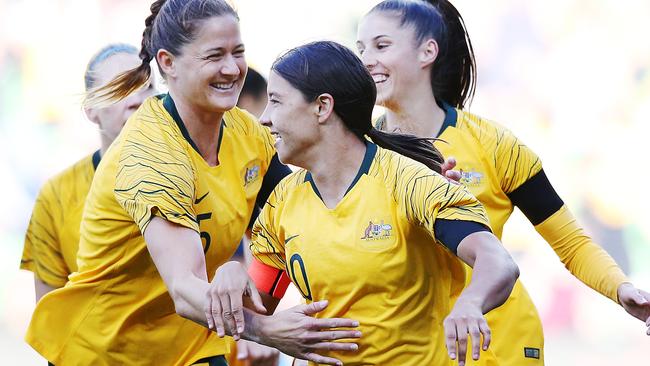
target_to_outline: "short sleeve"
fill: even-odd
[[[70,271],[67,266],[62,255],[59,234],[59,227],[61,222],[62,206],[58,199],[51,181],[48,181],[40,191],[34,206],[26,234],[20,268],[32,271],[36,277],[53,287],[62,287],[67,282]]]
[[[410,222],[424,228],[437,240],[435,229],[436,220],[455,220],[475,222],[489,228],[489,221],[485,209],[480,203],[464,186],[451,183],[440,175],[424,167],[416,166],[402,168],[399,175],[396,179],[396,194],[399,205]]]
[[[189,157],[181,144],[173,138],[165,138],[161,133],[159,123],[150,123],[151,131],[147,130],[148,124],[142,123],[142,128],[137,130],[131,130],[122,143],[115,181],[114,193],[118,202],[122,207],[133,219],[143,233],[155,214],[167,220],[199,232],[199,227],[193,207],[193,198],[195,194],[194,171]]]
[[[538,156],[509,130],[503,127],[497,125],[495,151],[494,156],[497,175],[500,181],[500,185],[502,189],[506,194],[510,193],[519,187],[542,170],[542,163]]]
[[[253,227],[252,236],[250,247],[253,256],[260,262],[266,265],[277,269],[284,270],[286,266],[285,252],[283,235],[280,231],[279,219],[283,203],[278,200],[279,191],[283,188],[280,184],[271,194],[261,211]]]

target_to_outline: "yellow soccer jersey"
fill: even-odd
[[[519,140],[507,129],[495,123],[463,111],[446,106],[446,118],[439,136],[442,141],[437,141],[435,145],[445,157],[452,156],[456,158],[457,164],[455,169],[461,171],[461,181],[479,200],[484,205],[490,220],[490,224],[496,236],[501,238],[503,227],[513,211],[513,205],[508,195],[542,170],[541,162],[537,155]],[[493,337],[491,348],[498,359],[499,365],[511,366],[543,364],[543,334],[542,325],[534,303],[520,281],[517,281],[511,295],[504,304],[486,315]],[[486,365],[485,360],[474,361],[469,358],[467,365]]]
[[[507,195],[513,191],[542,170],[542,164],[537,155],[519,140],[507,129],[493,122],[485,120],[467,112],[449,107],[445,108],[446,116],[439,138],[446,142],[438,141],[434,144],[445,157],[452,156],[456,158],[457,162],[456,170],[461,171],[461,181],[479,200],[486,208],[495,235],[500,238],[502,234],[505,223],[513,211],[513,205]]]
[[[329,353],[347,365],[453,365],[446,352],[442,322],[451,310],[448,298],[452,288],[465,285],[463,264],[454,254],[435,239],[434,226],[439,219],[472,221],[487,225],[488,220],[482,207],[463,186],[450,184],[447,180],[423,165],[389,150],[384,150],[369,142],[365,158],[355,181],[344,197],[334,209],[328,209],[322,201],[309,172],[299,171],[284,179],[272,193],[254,227],[251,249],[257,259],[267,265],[286,271],[307,301],[329,300],[329,307],[316,316],[323,317],[344,317],[358,320],[363,334],[358,352]]]
[[[40,191],[34,206],[26,235],[20,268],[32,271],[36,277],[54,288],[63,287],[68,280],[68,275],[77,270],[76,256],[78,247],[81,218],[87,195],[98,163],[100,159],[100,154],[98,150],[93,154],[84,158],[54,177],[48,180]]]
[[[200,232],[204,247],[208,278],[212,278],[217,267],[233,254],[246,228],[264,176],[275,153],[271,134],[249,114],[236,108],[226,113],[223,117],[218,155],[220,164],[214,167],[209,166],[195,149],[170,96],[148,98],[128,121],[118,138],[107,152],[95,176],[84,212],[78,256],[79,271],[71,275],[66,286],[47,295],[37,305],[26,338],[35,349],[54,364],[117,365],[188,365],[202,358],[227,353],[226,342],[207,329],[176,314],[173,302],[149,254],[142,234],[153,216],[158,215],[170,221]]]

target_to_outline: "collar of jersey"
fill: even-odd
[[[100,150],[97,150],[92,156],[92,162],[95,172],[101,160],[101,154]]]
[[[159,95],[158,98],[163,100],[163,105],[166,110],[170,115],[176,123],[184,137],[196,152],[200,155],[200,151],[191,138],[178,112],[174,102],[170,94],[168,92],[167,94]],[[226,127],[225,121],[222,118],[221,126],[218,138],[217,150],[217,154],[218,154],[221,144],[223,136],[224,127]]]
[[[377,151],[377,145],[368,141],[365,141],[366,145],[366,149],[363,160],[358,172],[353,181],[344,194],[347,194],[355,185],[363,175],[368,173]],[[304,181],[309,182],[314,191],[318,197],[322,200],[322,197],[313,179],[311,172],[307,171]]]
[[[445,118],[442,125],[440,130],[436,137],[437,138],[442,134],[447,127],[455,127],[457,120],[457,112],[455,108],[449,104],[436,100],[438,104],[443,110],[445,113]],[[384,124],[385,124],[386,116],[382,114],[377,120],[375,124],[375,128],[379,130],[383,130]]]
[[[445,118],[439,132],[436,137],[436,138],[440,137],[447,127],[455,127],[457,120],[457,111],[454,107],[447,103],[440,101],[442,102],[438,102],[438,103],[445,113]]]

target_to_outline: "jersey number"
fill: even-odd
[[[211,243],[211,238],[209,233],[207,232],[201,231],[200,234],[201,239],[204,240],[204,254],[207,253]],[[205,213],[197,215],[197,222],[200,226],[201,221],[203,220],[207,220],[211,218],[212,214],[211,212],[207,212],[209,213]]]
[[[288,267],[291,278],[293,282],[296,286],[304,298],[308,300],[312,301],[312,296],[308,280],[304,263],[300,255],[296,253],[292,255],[289,261]],[[299,282],[297,278],[296,273],[294,266],[294,263],[297,263],[300,269],[300,274],[304,282]]]

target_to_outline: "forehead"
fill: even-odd
[[[413,37],[413,27],[408,25],[402,25],[399,13],[383,11],[375,11],[365,16],[359,24],[358,31],[358,40],[364,42],[370,41],[376,37],[383,35],[394,38],[403,37]]]
[[[275,71],[270,71],[267,89],[269,94],[282,95],[287,95],[292,93],[292,91],[298,92],[290,83],[279,74]]]
[[[102,84],[114,78],[119,74],[137,67],[141,64],[140,58],[134,54],[120,52],[110,56],[98,64],[95,68],[93,73],[97,84]]]
[[[217,48],[233,48],[242,44],[239,23],[234,16],[227,14],[227,15],[212,17],[201,21],[198,26],[195,38],[188,46],[198,51],[204,51]]]

